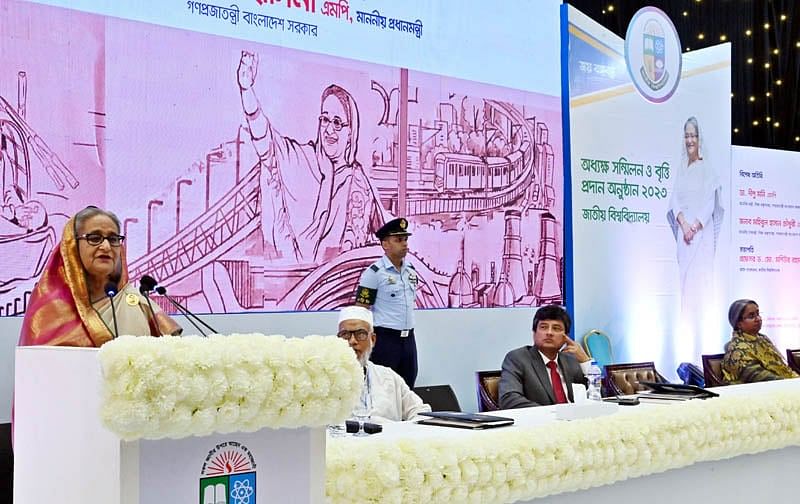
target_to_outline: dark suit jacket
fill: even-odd
[[[514,350],[508,353],[503,361],[499,389],[499,405],[501,409],[508,409],[555,404],[555,399],[549,377],[550,372],[538,350],[533,346],[526,346]],[[569,401],[574,402],[571,383],[587,384],[581,368],[575,357],[566,353],[559,353],[557,361],[565,382]]]

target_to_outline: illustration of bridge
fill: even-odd
[[[256,167],[206,211],[190,223],[183,230],[142,257],[137,259],[129,265],[129,277],[136,280],[145,274],[153,275],[163,285],[168,286],[186,278],[219,259],[260,226],[260,192],[259,179],[260,169]]]
[[[205,212],[190,223],[176,235],[157,246],[149,253],[133,261],[129,267],[129,277],[135,280],[146,274],[154,276],[164,286],[173,285],[220,261],[226,253],[240,243],[260,226],[261,209],[259,180],[260,168],[256,167]],[[380,245],[372,245],[347,251],[328,263],[320,265],[287,292],[278,302],[278,306],[284,309],[301,310],[319,310],[332,309],[352,303],[361,272],[384,254]],[[444,307],[449,277],[435,271],[416,258],[412,258],[420,278],[418,303],[420,307]]]
[[[360,274],[385,253],[380,245],[372,245],[347,251],[332,261],[316,269],[289,291],[279,304],[295,310],[330,310],[353,303]],[[433,270],[412,252],[409,252],[409,261],[414,265],[419,279],[417,298],[417,308],[438,308],[447,307],[446,298],[450,277]]]

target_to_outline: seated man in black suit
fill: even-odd
[[[508,353],[503,362],[499,390],[499,407],[505,409],[549,405],[574,401],[571,384],[575,383],[586,384],[585,376],[591,364],[591,360],[580,346],[573,340],[568,337],[571,323],[570,317],[564,309],[555,304],[538,308],[533,320],[533,346],[524,346]]]

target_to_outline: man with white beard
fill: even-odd
[[[369,358],[376,341],[376,336],[373,326],[373,316],[371,310],[358,306],[351,306],[340,309],[337,336],[349,342],[364,370],[364,384],[360,400],[355,410],[368,410],[371,422],[404,421],[417,419],[419,413],[432,411],[430,406],[426,404],[408,387],[403,378],[390,368],[372,363]]]

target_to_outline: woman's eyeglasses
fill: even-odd
[[[335,131],[340,131],[344,127],[349,126],[349,123],[344,123],[340,117],[336,116],[331,120],[327,115],[320,115],[319,118],[319,122],[322,128],[324,129],[328,127],[328,125],[332,123]]]
[[[89,233],[77,237],[78,240],[85,240],[89,245],[93,246],[97,246],[101,245],[104,240],[107,240],[111,247],[120,247],[125,240],[125,236],[119,235],[113,235],[105,236],[100,234],[94,233]]]
[[[750,320],[761,319],[761,317],[760,313],[756,312],[757,313],[753,313],[746,315],[745,315],[741,318],[744,320]]]
[[[369,331],[362,329],[359,329],[350,331],[346,330],[339,331],[337,335],[338,337],[349,341],[350,338],[353,337],[358,341],[363,341],[367,339],[369,335]]]

